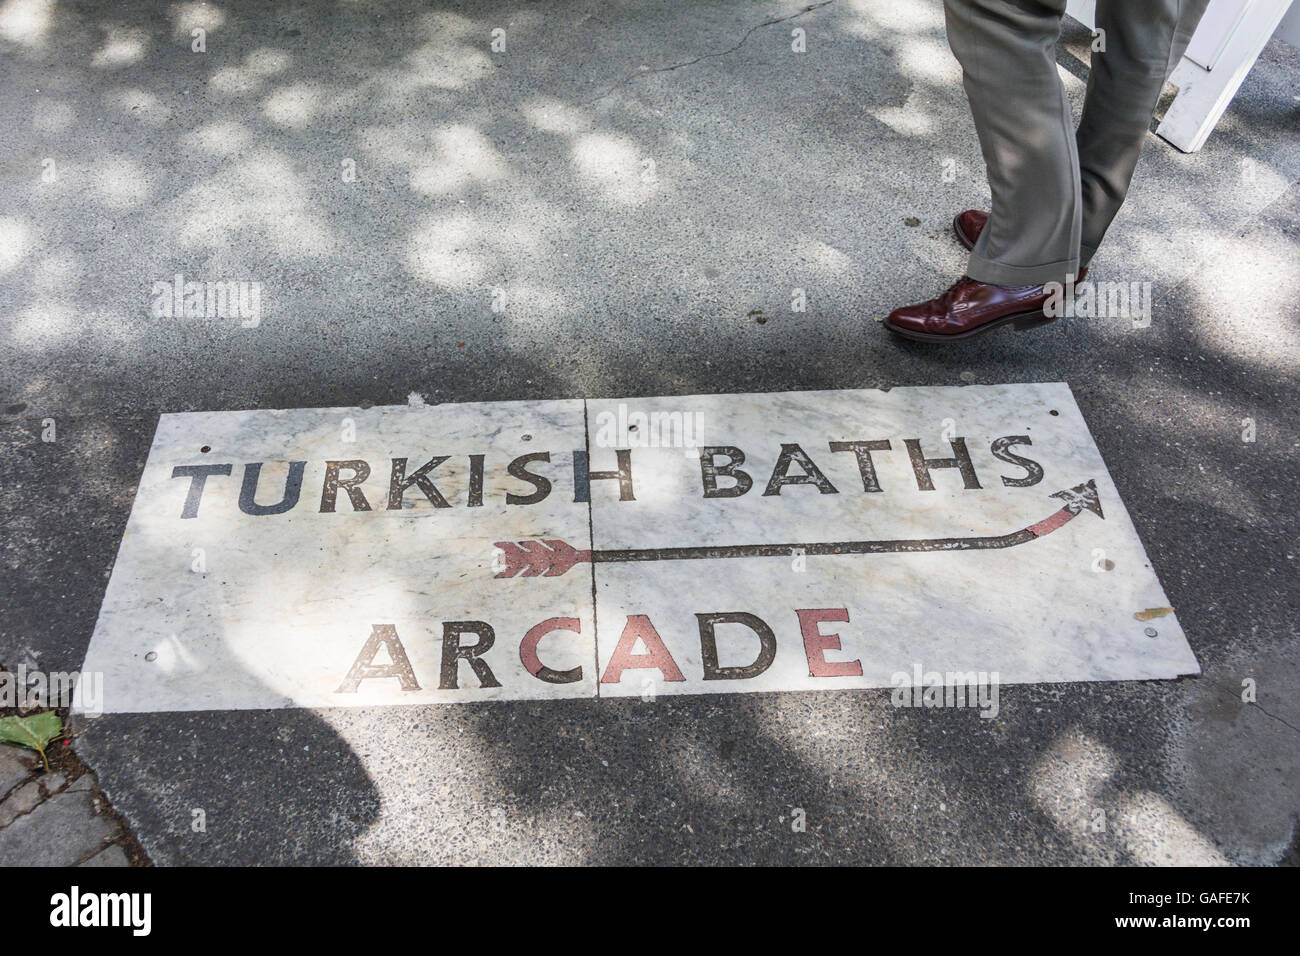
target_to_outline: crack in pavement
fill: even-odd
[[[1294,731],[1300,734],[1300,729],[1283,718],[1270,712],[1257,703],[1251,704],[1267,716]]]
[[[1270,712],[1257,702],[1250,702],[1245,704],[1247,709],[1253,708],[1257,709],[1267,717],[1280,723],[1295,732],[1300,734],[1300,728],[1292,724],[1284,718]],[[1228,694],[1226,699],[1242,703],[1235,694]]]
[[[748,29],[734,46],[726,50],[703,54],[690,60],[660,68],[650,69],[642,69],[628,75],[611,86],[604,92],[588,100],[583,101],[582,105],[590,105],[608,96],[616,90],[638,77],[658,73],[670,72],[700,62],[706,59],[726,56],[740,49],[754,32],[762,28],[795,19],[807,13],[834,3],[836,0],[822,0],[822,2],[809,5],[794,13],[784,17],[769,19]]]

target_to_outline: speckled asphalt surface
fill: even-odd
[[[1296,588],[1300,434],[1293,401],[1300,363],[1300,52],[1274,41],[1202,153],[1183,156],[1151,136],[1130,200],[1096,262],[1093,278],[1153,283],[1153,323],[1144,330],[1118,319],[1068,320],[1023,335],[1006,331],[943,350],[892,342],[875,321],[895,305],[934,295],[962,270],[963,252],[948,232],[952,212],[986,201],[978,149],[936,2],[836,1],[805,13],[792,3],[464,3],[432,13],[412,5],[23,3],[0,9],[0,297],[0,661],[57,670],[80,666],[159,412],[404,402],[413,390],[430,402],[1060,380],[1070,382],[1205,673],[1182,681],[1002,688],[1001,715],[892,708],[887,691],[337,710],[107,716],[82,724],[76,748],[157,863],[536,862],[1274,863],[1292,856],[1300,774]],[[151,284],[175,275],[262,282],[262,323],[150,318]],[[1077,111],[1087,36],[1073,25],[1059,57]],[[206,27],[206,53],[190,51],[194,27]],[[793,289],[806,289],[807,312],[791,312]],[[1240,699],[1245,678],[1257,682],[1257,703]],[[805,30],[806,53],[790,50],[794,28]]]

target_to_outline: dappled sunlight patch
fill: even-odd
[[[188,41],[191,37],[191,31],[199,28],[210,31],[222,26],[226,20],[225,12],[218,6],[204,2],[187,2],[170,5],[167,16],[172,22],[172,39]]]
[[[468,17],[454,11],[440,10],[425,14],[419,18],[416,28],[417,35],[423,36],[435,41],[449,38],[462,39],[484,32],[483,27]]]
[[[486,305],[490,286],[499,283],[507,286],[508,275],[503,274],[504,263],[515,269],[519,262],[533,261],[538,255],[539,243],[534,233],[517,223],[537,221],[534,217],[521,215],[511,222],[489,215],[459,211],[430,221],[411,236],[406,261],[408,270],[418,278],[432,282],[443,288],[462,291],[483,287]]]
[[[229,155],[242,151],[248,147],[251,141],[251,132],[241,123],[229,119],[206,123],[188,133],[181,140],[187,147],[195,147],[215,155]]]
[[[851,258],[840,250],[814,237],[802,236],[795,242],[795,257],[804,268],[811,263],[816,274],[845,278],[851,278],[855,273],[857,268]]]
[[[481,284],[486,280],[491,251],[484,247],[481,237],[486,227],[466,212],[443,218],[416,232],[412,237],[407,258],[408,269],[418,277],[448,289],[465,290]]]
[[[115,154],[106,157],[95,165],[92,177],[95,198],[105,205],[118,210],[129,208],[143,202],[151,193],[148,175],[143,167],[132,158],[122,154]]]
[[[871,116],[897,133],[907,136],[928,136],[933,132],[934,126],[932,118],[909,98],[908,104],[901,107],[888,107],[868,112]]]
[[[78,331],[79,315],[64,302],[42,296],[18,312],[14,318],[12,333],[14,343],[20,347],[36,350],[50,348],[75,339]]]
[[[143,320],[102,309],[86,308],[68,288],[54,288],[49,280],[52,274],[42,284],[42,290],[31,302],[17,311],[10,326],[12,345],[35,353],[53,352],[72,347],[104,350],[123,347],[139,341],[138,337],[148,331],[142,327]]]
[[[1110,848],[1104,837],[1107,789],[1120,763],[1110,747],[1082,733],[1061,736],[1030,773],[1029,780],[1035,803],[1093,862],[1102,862]],[[1094,829],[1103,839],[1089,841],[1088,836]]]
[[[293,164],[277,151],[262,149],[252,153],[236,164],[223,168],[222,173],[189,190],[176,201],[181,224],[175,236],[183,247],[211,249],[227,249],[257,241],[269,242],[276,254],[298,261],[330,254],[335,244],[334,233],[320,216],[311,211],[310,199]]]
[[[42,49],[53,24],[55,9],[54,0],[6,0],[0,7],[0,37],[7,40],[35,49]]]
[[[509,177],[511,169],[488,139],[471,126],[453,125],[437,130],[433,136],[439,150],[437,162],[432,165],[423,165],[412,170],[410,178],[411,186],[415,191],[429,195],[442,195],[458,191],[475,182],[484,183],[496,182]]]
[[[314,84],[298,83],[283,88],[273,93],[263,101],[262,110],[267,119],[280,126],[300,129],[308,125],[317,115],[322,107],[324,95],[320,88]]]
[[[1200,262],[1200,273],[1192,287],[1197,306],[1190,312],[1199,328],[1198,335],[1203,341],[1215,341],[1218,348],[1258,369],[1268,369],[1283,379],[1290,375],[1296,350],[1300,345],[1300,329],[1296,322],[1293,296],[1300,288],[1300,260],[1284,255],[1279,244],[1263,245],[1249,235],[1231,235],[1219,233],[1216,250]],[[1232,324],[1230,335],[1223,335],[1226,316],[1238,316],[1242,319]]]
[[[215,660],[198,662],[189,669],[197,672],[219,661],[225,666],[236,665],[238,673],[256,675],[260,683],[286,700],[293,700],[299,675],[287,665],[289,661],[311,661],[310,670],[323,687],[334,687],[339,679],[338,663],[320,655],[320,633],[335,612],[315,588],[320,571],[308,563],[299,568],[277,568],[277,574],[261,578],[239,593],[240,606],[278,605],[284,608],[286,615],[277,631],[276,647],[269,649],[264,622],[234,613],[224,616],[219,649],[209,648],[208,657]],[[412,608],[410,581],[391,576],[358,583],[357,601],[370,601],[385,608],[396,619],[418,616],[418,610]],[[392,662],[384,648],[377,659],[376,663]],[[364,547],[365,536],[355,536],[356,547]],[[232,538],[238,534],[237,529],[231,529]]]
[[[571,313],[572,305],[565,296],[555,289],[537,285],[511,283],[505,288],[507,305],[504,314],[513,327],[531,327],[552,318],[557,318]],[[506,336],[506,344],[525,344],[521,339],[517,340],[509,330]],[[548,335],[553,333],[553,329],[543,329]]]
[[[479,840],[488,841],[499,858],[523,865],[548,861],[548,841],[561,840],[576,864],[608,862],[599,844],[605,834],[601,825],[593,820],[593,807],[567,793],[562,781],[598,758],[578,750],[555,764],[538,789],[520,801],[516,781],[519,755],[515,746],[526,746],[542,733],[530,725],[528,712],[496,710],[491,715],[497,734],[452,727],[430,708],[384,709],[319,708],[312,713],[355,755],[383,798],[383,806],[353,839],[350,850],[360,865],[405,865],[417,858],[427,863],[450,852],[454,855]],[[584,749],[581,729],[560,729],[567,745]],[[432,760],[424,745],[429,740],[441,741]],[[395,778],[404,782],[400,793],[394,794],[387,786]],[[431,838],[438,853],[423,842]],[[548,834],[550,840],[538,840],[538,833]]]
[[[105,99],[123,114],[152,126],[160,126],[173,116],[173,110],[152,92],[137,88],[116,89],[106,94]]]
[[[549,97],[535,97],[521,107],[520,112],[526,121],[537,129],[545,132],[571,136],[575,136],[590,129],[593,121],[586,112],[562,101]]]
[[[269,198],[277,192],[293,193],[294,189],[285,187],[295,182],[298,178],[293,163],[281,153],[272,150],[262,149],[249,156],[246,162],[240,164],[237,170],[237,178],[244,182],[263,199]],[[294,199],[301,199],[301,196],[294,196],[277,204],[276,212],[280,211]]]
[[[882,34],[914,34],[928,32],[942,37],[945,29],[943,5],[925,0],[894,0],[886,6],[875,0],[840,0],[836,6],[837,10],[850,13],[853,19],[849,20],[847,32],[853,35],[869,39],[879,39]]]
[[[1030,775],[1035,801],[1090,862],[1112,864],[1132,862],[1143,865],[1211,866],[1228,864],[1209,839],[1196,830],[1167,799],[1149,791],[1126,793],[1114,786],[1121,762],[1108,746],[1080,732],[1059,738]]]
[[[440,89],[455,90],[463,89],[484,78],[492,71],[492,63],[487,54],[475,47],[463,44],[427,44],[414,50],[403,58],[401,70],[396,77],[394,85],[400,90],[410,91],[432,86]]]
[[[853,36],[882,47],[891,53],[900,73],[911,80],[942,88],[950,88],[961,81],[961,70],[947,43],[943,5],[925,0],[900,0],[885,7],[871,0],[849,0],[836,9],[850,13],[850,18],[836,21],[838,27]],[[876,116],[894,129],[894,122],[907,123],[908,119],[895,109],[893,120]],[[921,131],[900,130],[911,135],[920,135]]]
[[[25,223],[15,217],[0,217],[0,273],[8,272],[14,268],[30,250],[31,239],[29,230]]]
[[[266,80],[288,68],[293,59],[288,53],[270,48],[259,48],[246,55],[241,65],[237,67],[224,67],[214,72],[208,81],[209,88],[227,95],[243,95],[259,91]]]
[[[1117,838],[1127,852],[1141,865],[1182,866],[1229,866],[1229,862],[1207,837],[1198,832],[1167,799],[1153,792],[1144,790],[1121,799],[1116,817],[1115,827]]]
[[[908,35],[897,38],[895,48],[896,60],[902,74],[912,79],[947,88],[961,82],[961,69],[942,36],[924,36]]]
[[[155,655],[152,660],[160,671],[166,674],[171,674],[183,669],[192,671],[200,668],[201,664],[194,655],[178,638],[177,634],[171,634],[159,640],[153,647],[151,654]]]
[[[657,170],[647,166],[649,159],[635,143],[626,137],[609,133],[590,133],[577,138],[571,151],[571,159],[577,170],[607,201],[622,205],[640,205],[657,191]]]
[[[251,52],[245,57],[244,68],[252,74],[263,77],[267,77],[281,73],[289,67],[292,62],[292,56],[288,52],[274,48],[262,47]]]
[[[108,29],[104,42],[91,58],[91,65],[100,69],[114,69],[129,66],[142,60],[149,48],[150,38],[147,31],[140,28],[113,27]]]

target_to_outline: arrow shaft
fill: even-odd
[[[760,557],[820,556],[850,554],[913,553],[1003,549],[1017,546],[1047,535],[1063,526],[1085,509],[1102,516],[1094,482],[1090,482],[1052,495],[1066,501],[1065,506],[1035,524],[1003,535],[810,543],[796,543],[632,549],[577,550],[558,538],[527,542],[498,542],[506,555],[507,566],[497,577],[511,577],[518,573],[525,577],[561,575],[578,563],[620,563],[650,561]]]
[[[807,543],[690,547],[653,549],[599,550],[591,552],[590,561],[597,563],[749,557],[782,557],[798,553],[811,556],[850,554],[906,553],[1012,548],[1038,537],[1027,528],[1009,534],[998,536]]]

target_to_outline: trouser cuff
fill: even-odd
[[[1076,276],[1081,262],[1076,258],[1032,266],[1014,266],[996,262],[971,254],[966,272],[970,278],[986,283],[1007,286],[1030,285],[1041,285],[1050,282],[1065,282],[1068,276]]]

